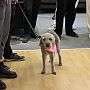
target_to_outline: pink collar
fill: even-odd
[[[57,52],[56,45],[57,44],[53,44],[50,48],[45,48],[45,51],[52,52]]]

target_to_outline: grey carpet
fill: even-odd
[[[78,35],[79,33],[79,37],[77,38],[69,37],[65,35],[65,31],[63,27],[63,33],[60,45],[61,49],[66,49],[81,48],[90,48],[90,39],[88,37],[88,31],[87,26],[86,15],[85,13],[83,14],[77,14],[76,20],[75,21],[74,26],[76,30],[75,31]],[[11,40],[11,46],[13,50],[28,50],[37,49],[41,48],[39,46],[39,41],[38,39],[34,40],[35,39],[29,39],[31,40],[27,43],[22,43],[21,41],[17,40]],[[39,14],[38,17],[37,22],[37,26],[36,28],[38,29],[38,33],[41,35],[42,34],[46,31],[47,31],[50,26],[52,23],[53,22],[51,18],[53,15],[54,14],[49,14],[49,13],[47,14]]]

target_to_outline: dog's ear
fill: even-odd
[[[43,46],[41,35],[39,38],[39,46],[42,47],[42,44]]]

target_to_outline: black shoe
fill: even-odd
[[[79,35],[74,32],[72,32],[65,35],[73,37],[79,37]]]
[[[6,84],[2,81],[0,79],[0,90],[2,90],[6,89]]]
[[[30,34],[32,35],[29,34],[27,34],[23,37],[19,39],[23,42],[21,43],[28,43],[31,37],[32,38],[36,39],[37,38],[36,35]]]
[[[4,57],[5,59],[5,61],[21,61],[22,59],[22,61],[26,58],[24,56],[20,56],[14,53],[13,52],[10,56],[6,57]],[[6,60],[7,59],[9,60]]]
[[[23,38],[19,40],[23,41],[21,42],[24,43],[28,43],[30,39],[31,38]]]
[[[30,38],[30,34],[25,34],[21,36],[23,37],[19,38],[21,39],[19,40],[23,42],[21,43],[25,43],[29,42]]]
[[[0,64],[0,78],[11,78],[9,79],[14,78],[18,77],[17,76],[16,72],[9,70],[11,69],[6,68],[6,66]]]

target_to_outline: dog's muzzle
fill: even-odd
[[[50,43],[47,43],[46,46],[48,49],[50,47]]]

